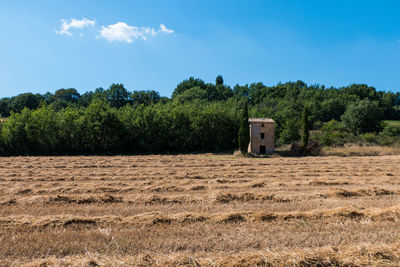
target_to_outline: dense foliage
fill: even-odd
[[[220,151],[234,150],[239,146],[238,137],[243,104],[248,101],[249,117],[270,117],[276,121],[276,145],[292,143],[299,140],[304,107],[307,107],[307,127],[312,131],[318,131],[318,140],[326,145],[340,145],[344,142],[355,140],[359,137],[371,137],[370,132],[378,133],[383,129],[381,134],[392,137],[398,135],[398,130],[395,126],[387,127],[381,124],[382,120],[400,120],[400,93],[383,92],[363,84],[355,84],[340,88],[328,88],[318,85],[308,86],[302,81],[266,86],[261,83],[230,87],[224,84],[222,76],[218,76],[214,85],[192,77],[179,83],[173,92],[171,98],[162,97],[156,91],[129,91],[121,84],[112,84],[108,89],[98,88],[80,95],[76,89],[62,89],[42,95],[28,93],[0,100],[0,115],[7,120],[1,122],[0,151],[3,155],[70,154],[162,153]]]

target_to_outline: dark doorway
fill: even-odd
[[[262,145],[260,147],[260,154],[266,154],[266,147]]]

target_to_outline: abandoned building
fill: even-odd
[[[259,154],[269,154],[274,152],[274,128],[275,120],[268,118],[249,118],[250,134],[250,141],[248,149],[248,153]]]

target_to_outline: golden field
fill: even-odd
[[[400,265],[400,156],[339,157],[335,156],[313,157],[299,157],[244,158],[225,155],[201,154],[189,155],[43,157],[16,157],[0,158],[0,266],[237,266],[339,266]]]

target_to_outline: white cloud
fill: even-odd
[[[165,25],[161,24],[160,25],[160,32],[166,33],[169,34],[173,33],[174,31],[170,29],[167,29]]]
[[[64,19],[60,20],[62,21],[61,29],[58,31],[56,31],[57,33],[62,35],[65,34],[71,36],[72,36],[72,33],[70,31],[71,28],[82,29],[86,27],[90,27],[95,25],[95,20],[91,20],[86,18],[82,18],[82,20],[71,19],[69,23],[65,20]]]
[[[100,35],[95,38],[104,38],[110,42],[114,42],[114,41],[131,43],[135,40],[140,39],[146,40],[150,37],[155,36],[159,34],[171,34],[174,32],[172,29],[168,29],[164,24],[160,24],[160,28],[156,30],[156,29],[150,27],[136,26],[131,26],[124,22],[119,22],[106,26],[102,26],[99,30]],[[73,34],[70,30],[77,29],[82,29],[86,27],[92,27],[96,24],[96,20],[92,20],[85,18],[80,19],[82,20],[72,19],[69,21],[62,19],[62,24],[59,30],[56,30],[56,33],[63,35],[67,35],[72,36]],[[82,37],[83,33],[79,31],[79,36]]]
[[[111,42],[115,41],[131,43],[134,40],[140,39],[147,40],[148,37],[157,35],[161,33],[170,34],[174,32],[173,30],[167,29],[165,25],[160,24],[160,29],[156,30],[153,28],[147,27],[143,27],[131,26],[123,22],[118,22],[118,23],[106,26],[102,26],[99,37],[102,37]]]
[[[114,41],[124,41],[130,43],[135,39],[141,38],[146,39],[143,32],[140,31],[138,27],[133,26],[129,26],[129,25],[123,22],[118,22],[118,23],[110,25],[109,24],[106,28],[104,25],[100,31],[101,38],[102,37],[106,39],[111,42]]]

